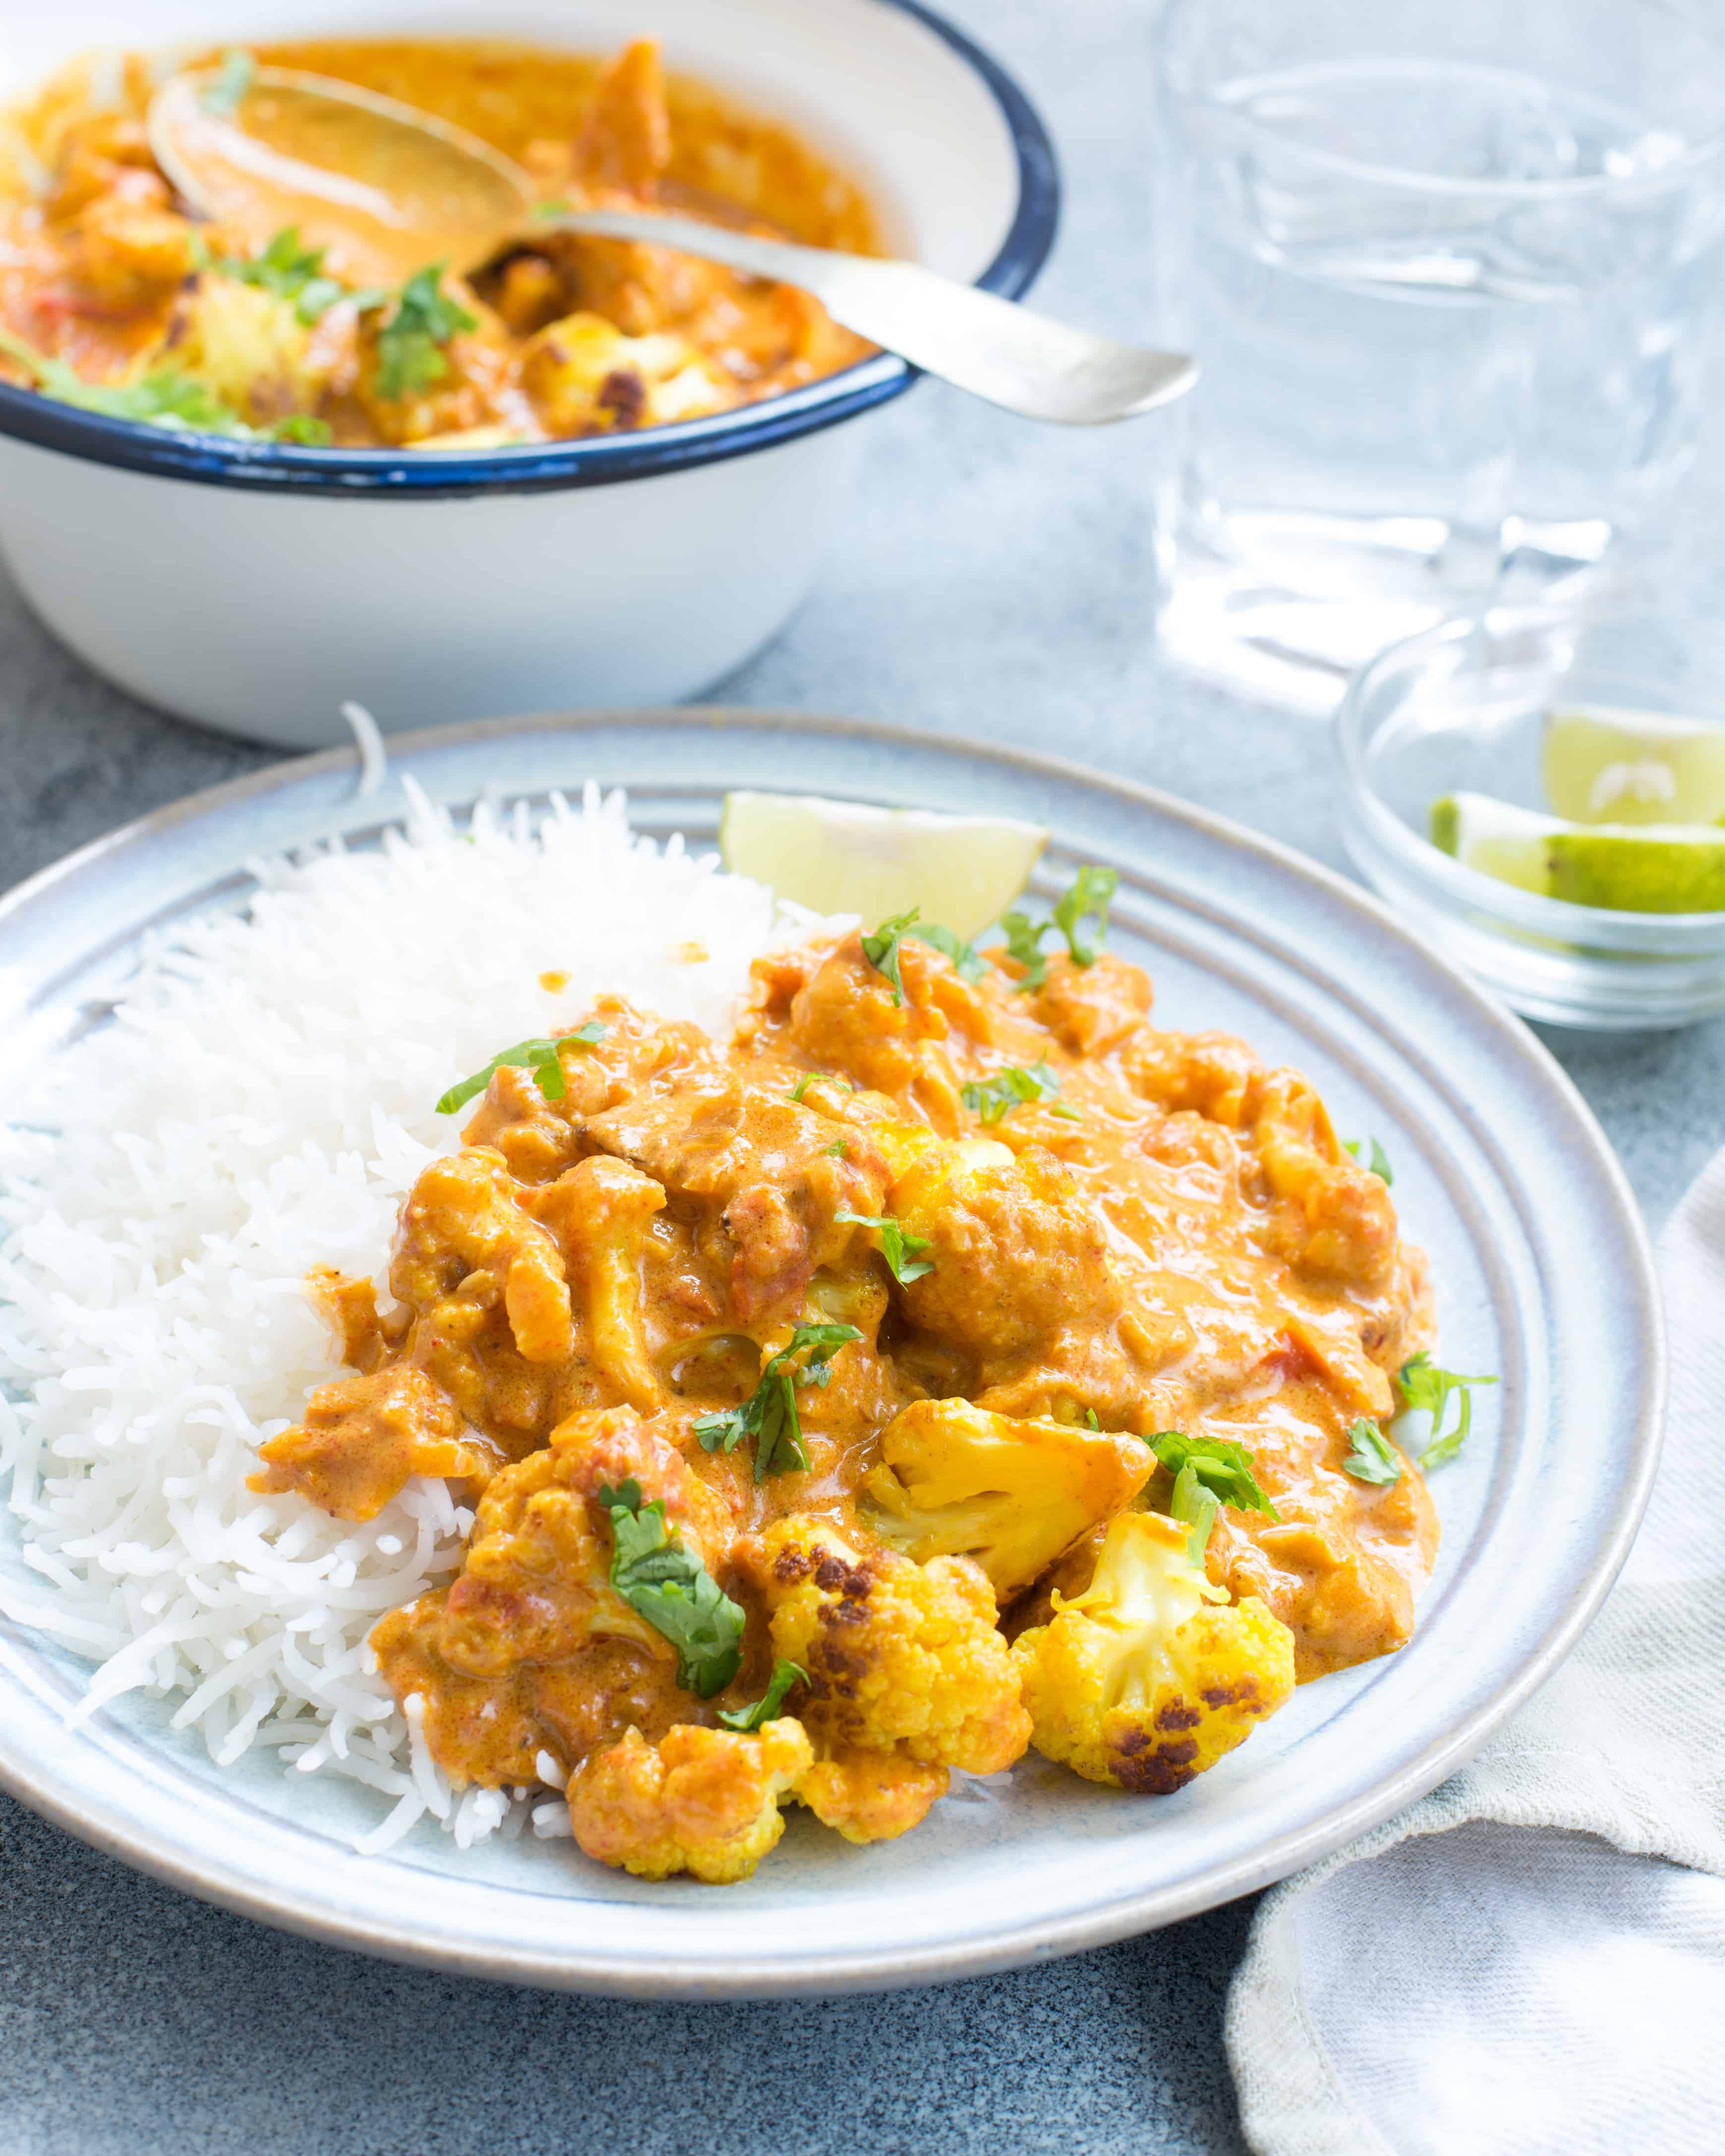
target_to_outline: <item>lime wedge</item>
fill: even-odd
[[[1021,891],[1047,839],[1045,828],[1012,819],[950,815],[921,810],[890,810],[817,797],[735,791],[725,797],[719,846],[726,868],[770,886],[776,894],[823,913],[858,914],[870,927],[887,916],[917,907],[924,921],[942,923],[967,941],[993,921]]]
[[[1594,706],[1548,712],[1545,724],[1543,762],[1547,798],[1553,813],[1579,823],[1636,825],[1655,824],[1705,824],[1725,821],[1725,723],[1662,714]]]
[[[1716,825],[1579,824],[1543,814],[1486,796],[1465,793],[1442,798],[1433,804],[1430,827],[1433,844],[1465,865],[1499,880],[1573,903],[1620,911],[1675,913],[1725,911],[1725,829]]]

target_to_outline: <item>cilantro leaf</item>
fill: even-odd
[[[276,233],[259,254],[251,257],[222,257],[212,265],[224,276],[269,292],[293,305],[299,320],[308,326],[316,323],[331,305],[347,295],[347,287],[339,280],[322,272],[324,249],[302,247],[297,228],[289,225]]]
[[[1471,1431],[1471,1386],[1495,1384],[1500,1381],[1496,1375],[1466,1375],[1445,1371],[1434,1365],[1428,1352],[1421,1351],[1404,1364],[1396,1380],[1407,1407],[1431,1415],[1431,1435],[1418,1461],[1423,1471],[1428,1471],[1454,1459],[1465,1445]],[[1446,1432],[1443,1429],[1451,1394],[1459,1399],[1458,1414],[1454,1428]]]
[[[1257,1511],[1276,1522],[1280,1517],[1252,1473],[1252,1455],[1241,1445],[1227,1440],[1206,1437],[1189,1437],[1177,1430],[1154,1434],[1148,1441],[1159,1460],[1179,1476],[1189,1472],[1219,1500],[1241,1510]]]
[[[752,1733],[760,1729],[763,1724],[778,1717],[787,1694],[795,1684],[808,1682],[807,1673],[796,1663],[783,1659],[776,1661],[767,1691],[760,1700],[739,1710],[720,1711],[716,1717],[721,1727],[742,1733]]]
[[[290,413],[274,422],[267,431],[272,439],[310,446],[328,446],[332,438],[332,431],[328,423],[319,416],[308,413]]]
[[[999,1123],[1017,1106],[1057,1096],[1061,1086],[1058,1077],[1043,1060],[1029,1067],[1007,1065],[988,1081],[967,1082],[961,1090],[964,1105],[978,1114],[986,1127]]]
[[[771,1473],[806,1470],[809,1464],[795,1394],[798,1383],[824,1388],[832,1376],[832,1355],[840,1345],[862,1337],[858,1328],[841,1322],[797,1325],[787,1345],[770,1358],[752,1396],[737,1406],[699,1418],[691,1426],[704,1450],[732,1452],[746,1437],[753,1440],[753,1480],[760,1483]],[[799,1354],[808,1358],[799,1368],[795,1359]]]
[[[607,1029],[598,1021],[589,1021],[577,1029],[557,1038],[536,1037],[519,1042],[497,1053],[482,1070],[449,1089],[436,1103],[435,1113],[452,1114],[488,1086],[493,1075],[502,1067],[529,1068],[547,1100],[562,1099],[567,1091],[558,1052],[564,1042],[594,1046],[603,1039]]]
[[[848,1149],[846,1141],[840,1139],[823,1149],[825,1155],[829,1157],[847,1158]]]
[[[1100,1431],[1100,1424],[1094,1407],[1086,1407],[1085,1411],[1087,1426],[1093,1431]]]
[[[459,331],[475,329],[478,320],[442,290],[439,280],[446,264],[440,263],[423,268],[405,282],[377,336],[376,390],[379,398],[395,402],[430,388],[447,374],[449,362],[444,348]]]
[[[1350,1450],[1342,1463],[1343,1471],[1356,1479],[1372,1485],[1388,1486],[1399,1480],[1403,1464],[1398,1452],[1373,1421],[1363,1418],[1356,1419],[1349,1430]]]
[[[1177,1522],[1189,1527],[1188,1558],[1194,1565],[1203,1566],[1208,1543],[1219,1507],[1218,1496],[1204,1484],[1193,1464],[1182,1466],[1175,1478],[1169,1515]]]
[[[1119,875],[1116,868],[1087,865],[1081,867],[1072,885],[1054,907],[1053,923],[1065,937],[1073,962],[1084,968],[1092,964],[1099,955],[1106,934],[1108,908],[1118,886]],[[1094,939],[1086,938],[1081,932],[1086,919],[1096,923]]]
[[[906,1286],[933,1270],[933,1263],[916,1255],[930,1247],[929,1240],[906,1230],[893,1216],[865,1216],[843,1209],[834,1214],[834,1221],[874,1228],[881,1236],[881,1252],[895,1280]]]
[[[721,1690],[734,1678],[740,1666],[745,1614],[666,1525],[662,1499],[644,1506],[639,1483],[630,1477],[615,1489],[601,1485],[597,1499],[610,1517],[614,1539],[609,1579],[620,1597],[677,1649],[679,1684],[705,1698]]]
[[[842,1086],[847,1093],[854,1093],[856,1090],[853,1081],[841,1075],[821,1070],[811,1070],[803,1074],[788,1096],[793,1102],[802,1103],[810,1084],[817,1081]]]
[[[1106,938],[1107,910],[1118,886],[1118,870],[1113,868],[1086,864],[1080,868],[1071,886],[1055,904],[1050,919],[1037,924],[1019,910],[1003,914],[1000,924],[1006,937],[1009,956],[1025,969],[1017,984],[1021,993],[1041,987],[1046,977],[1047,958],[1041,947],[1044,936],[1052,929],[1064,937],[1072,963],[1082,967],[1094,963]],[[1083,933],[1086,921],[1096,922],[1093,937]]]
[[[963,941],[952,931],[941,924],[931,922],[922,925],[911,932],[914,940],[922,941],[939,951],[952,963],[961,978],[973,983],[983,977],[988,966],[972,944]]]
[[[914,906],[906,912],[886,917],[874,932],[860,937],[862,952],[866,960],[890,982],[896,1006],[902,1005],[904,1000],[901,968],[901,943],[919,918],[920,910]]]
[[[1047,961],[1040,948],[1040,939],[1048,923],[1034,924],[1027,915],[1015,909],[1002,915],[1000,925],[1007,938],[1008,956],[1025,968],[1016,985],[1020,992],[1029,992],[1042,986],[1046,976]]]
[[[1369,1172],[1376,1176],[1388,1186],[1394,1185],[1394,1175],[1387,1156],[1375,1136],[1369,1140],[1371,1156],[1368,1165]],[[1365,1140],[1343,1141],[1343,1147],[1357,1162],[1359,1158],[1362,1145]]]
[[[224,53],[214,80],[206,85],[199,95],[199,105],[205,112],[219,118],[232,118],[251,88],[258,69],[254,54],[243,49],[231,48]]]

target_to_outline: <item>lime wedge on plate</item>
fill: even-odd
[[[1548,712],[1545,723],[1543,762],[1547,799],[1555,814],[1584,824],[1708,824],[1725,820],[1725,723],[1669,715],[1594,706]]]
[[[1667,824],[1580,824],[1546,815],[1480,794],[1464,793],[1442,798],[1432,805],[1430,829],[1433,844],[1465,865],[1506,883],[1570,902],[1613,910],[1676,914],[1725,910],[1725,829],[1716,826]]]
[[[870,927],[889,916],[918,907],[923,920],[943,924],[967,941],[994,920],[1021,891],[1047,839],[1045,828],[1010,819],[880,808],[824,798],[757,792],[732,792],[725,797],[719,844],[726,868],[768,885],[777,895],[824,913],[858,914]]]

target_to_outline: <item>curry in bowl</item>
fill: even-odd
[[[114,64],[84,60],[54,79],[0,132],[0,377],[110,415],[193,430],[349,447],[479,449],[602,435],[726,411],[839,372],[871,348],[833,321],[809,295],[655,247],[545,228],[529,229],[470,275],[429,262],[393,291],[347,280],[290,226],[259,249],[190,215],[152,157],[144,118],[162,68],[135,54]],[[463,128],[519,162],[552,203],[667,212],[857,253],[880,251],[871,209],[854,182],[783,127],[747,114],[696,82],[665,75],[655,42],[640,38],[610,60],[495,41],[300,41],[229,54],[222,69],[236,96],[256,64],[296,69],[389,96]]]

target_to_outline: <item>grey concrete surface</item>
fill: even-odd
[[[1222,2155],[1241,2146],[1219,2039],[1224,1989],[1250,1917],[1248,1903],[1073,1961],[933,1992],[803,2005],[655,2007],[544,1995],[398,1970],[271,1933],[176,1897],[0,1801],[0,2156],[335,2156],[484,2148],[501,2156],[629,2148],[644,2156],[824,2156],[828,2150],[1070,2152],[1070,2156]],[[715,693],[736,702],[828,709],[1044,747],[1170,788],[1343,866],[1325,730],[1193,686],[1161,665],[1152,639],[1148,500],[1163,439],[1156,422],[1098,438],[1032,429],[927,384],[878,418],[859,513],[824,579],[785,636]],[[1040,301],[1119,334],[1149,334],[1151,6],[1121,0],[1054,10],[1033,0],[961,0],[954,7],[1034,90],[1063,148],[1069,196],[1063,237]],[[262,764],[265,754],[161,718],[95,680],[34,624],[0,572],[0,886],[155,805]],[[1604,1121],[1656,1221],[1725,1134],[1725,1021],[1672,1035],[1548,1038]],[[1695,535],[1673,603],[1715,603],[1717,569],[1702,540],[1725,485],[1711,451],[1685,523]]]

